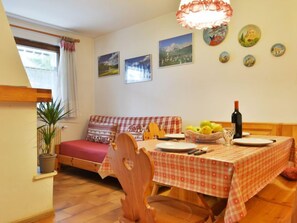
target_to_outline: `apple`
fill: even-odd
[[[211,129],[211,122],[208,120],[204,120],[200,122],[200,126],[201,128],[205,126],[209,126]]]
[[[217,124],[215,122],[212,128],[212,131],[215,132],[222,132],[223,130],[223,128],[221,124]]]
[[[196,131],[196,127],[195,127],[191,125],[190,125],[186,127],[186,130]]]
[[[210,126],[206,125],[207,126],[203,126],[200,130],[199,132],[202,134],[208,135],[212,133],[212,128]]]

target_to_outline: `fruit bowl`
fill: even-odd
[[[185,138],[187,142],[194,142],[192,143],[201,142],[213,142],[223,137],[223,133],[221,132],[217,132],[209,134],[202,134],[198,132],[195,132],[191,130],[186,130],[185,133]]]

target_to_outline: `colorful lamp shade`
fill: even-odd
[[[187,28],[194,28],[199,29],[210,28],[222,25],[223,24],[227,24],[230,20],[233,13],[233,10],[230,4],[230,0],[181,0],[180,4],[179,9],[176,14],[176,16],[178,23]]]

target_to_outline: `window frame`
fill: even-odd
[[[45,50],[53,52],[57,54],[57,70],[59,66],[60,54],[60,46],[50,44],[36,41],[31,40],[23,38],[18,37],[14,37],[16,45],[23,45],[21,46],[36,48],[41,50]],[[58,70],[57,71],[58,73]]]
[[[39,48],[45,50],[53,51],[57,53],[57,58],[59,61],[60,53],[60,47],[55,45],[45,43],[41,42],[33,41],[31,40],[18,37],[14,37],[15,41],[17,45],[22,45],[32,47]]]

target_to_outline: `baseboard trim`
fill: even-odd
[[[11,222],[14,223],[30,223],[38,221],[46,218],[51,217],[55,215],[55,213],[54,209],[52,209],[47,211],[46,211],[33,216],[28,217]]]

